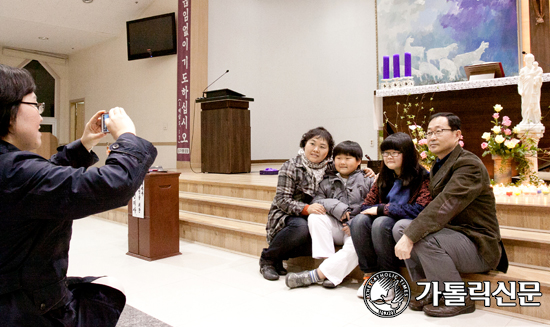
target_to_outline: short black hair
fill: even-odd
[[[10,123],[15,121],[19,107],[23,97],[35,91],[36,89],[35,83],[30,73],[26,70],[12,67],[0,64],[0,137],[5,137],[9,132]]]
[[[334,141],[332,135],[323,127],[319,127],[312,129],[305,133],[302,137],[300,143],[300,147],[303,148],[305,147],[307,142],[311,139],[317,137],[319,137],[323,139],[328,143],[328,148],[329,146],[327,157],[331,157],[334,146]]]
[[[336,156],[341,154],[355,157],[358,160],[362,160],[363,154],[362,148],[361,147],[358,143],[353,141],[348,140],[340,143],[334,147],[332,157],[335,158]]]
[[[460,130],[461,128],[461,122],[459,117],[453,113],[447,112],[440,112],[435,114],[430,117],[430,122],[434,119],[439,117],[443,117],[447,118],[449,126],[450,126],[451,130],[455,131],[456,130]]]

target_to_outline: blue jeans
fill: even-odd
[[[306,218],[302,217],[293,217],[291,216],[286,218],[286,225],[282,230],[278,232],[272,240],[268,248],[263,249],[260,259],[260,265],[274,265],[282,262],[282,260],[287,260],[291,258],[302,256],[311,256],[311,249],[312,243]]]
[[[400,264],[399,260],[395,255],[394,248],[396,243],[393,238],[392,229],[398,220],[387,216],[374,216],[359,214],[351,220],[350,228],[352,239],[359,261],[359,267],[364,273],[383,271],[397,271]]]

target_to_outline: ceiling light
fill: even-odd
[[[94,1],[92,0],[81,0],[85,3],[91,3]]]
[[[41,40],[49,40],[49,38],[47,37],[41,36],[43,37],[37,37]]]

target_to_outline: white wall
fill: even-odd
[[[96,112],[100,110],[107,110],[116,106],[123,107],[134,121],[138,135],[152,142],[176,142],[176,109],[177,59],[175,55],[131,61],[127,61],[126,32],[124,29],[119,36],[109,41],[70,56],[69,60],[70,80],[70,87],[69,96],[71,100],[85,98],[86,122]],[[172,12],[177,12],[178,1],[157,0],[138,18],[152,16]],[[154,165],[161,165],[166,168],[176,168],[176,151],[175,146],[157,146],[159,153]],[[104,148],[94,149],[100,158],[100,164],[104,163],[106,156]],[[115,142],[110,135],[103,142]]]
[[[377,133],[375,129],[373,102],[373,92],[376,88],[376,44],[374,0],[209,0],[208,75],[209,81],[213,81],[229,68],[229,73],[213,85],[211,89],[229,88],[255,99],[250,105],[252,137],[252,159],[285,159],[295,155],[302,134],[312,127],[324,126],[331,132],[337,143],[348,139],[360,142],[364,152],[372,156],[376,155]],[[375,145],[371,147],[371,139]]]
[[[49,56],[34,54],[30,52],[20,51],[6,51],[3,48],[0,57],[0,64],[7,65],[13,67],[22,67],[31,60],[37,60],[55,77],[58,87],[56,95],[56,110],[55,115],[57,126],[57,131],[56,136],[60,144],[69,143],[69,120],[65,118],[69,116],[69,102],[68,98],[69,86],[69,70],[67,62],[61,59],[48,57]],[[7,55],[3,53],[8,53]]]

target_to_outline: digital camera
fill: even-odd
[[[107,113],[103,114],[102,113],[101,120],[101,128],[103,133],[109,133],[109,131],[106,125],[105,121],[108,117],[109,119],[109,114]]]

